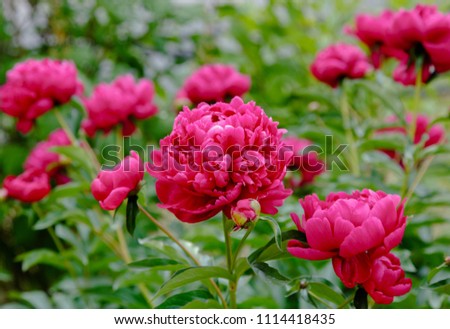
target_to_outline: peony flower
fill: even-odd
[[[418,144],[424,141],[424,148],[439,144],[443,142],[445,138],[445,131],[442,125],[437,124],[430,126],[430,122],[428,118],[423,114],[419,114],[416,119],[415,131],[414,138],[414,144]],[[390,133],[398,133],[406,135],[407,133],[404,127],[399,126],[397,127],[391,127],[379,129],[375,134],[380,135]],[[380,150],[391,158],[395,160],[403,167],[402,156],[398,151],[394,150]],[[389,116],[386,121],[389,123],[393,123],[397,122],[397,118],[394,116]],[[408,114],[405,119],[408,124],[411,124],[412,119],[412,115]]]
[[[72,62],[47,59],[40,60],[30,59],[15,65],[7,74],[7,79],[6,84],[0,87],[0,110],[5,113],[18,119],[17,128],[21,133],[27,133],[32,127],[36,119],[54,107],[68,102],[73,95],[81,93],[83,88],[81,82],[77,80],[77,71],[75,66]]]
[[[410,278],[405,278],[405,274],[400,265],[400,261],[396,256],[390,253],[374,260],[371,266],[371,274],[369,279],[363,283],[363,286],[366,291],[374,300],[377,304],[389,304],[393,302],[394,297],[403,295],[409,292],[412,286],[412,282]]]
[[[202,102],[197,108],[190,110],[186,107],[176,117],[171,134],[160,141],[160,149],[152,152],[152,163],[147,164],[147,170],[156,180],[156,192],[161,202],[160,206],[169,210],[181,221],[192,223],[207,220],[221,211],[230,219],[230,209],[243,199],[255,199],[260,203],[262,213],[275,214],[287,196],[292,193],[283,186],[286,167],[292,153],[284,149],[281,139],[286,130],[278,129],[278,123],[274,122],[254,102],[244,103],[241,98],[236,97],[229,103],[218,103],[211,105]]]
[[[339,43],[328,47],[319,52],[312,64],[310,68],[313,75],[320,81],[327,84],[333,88],[337,87],[344,78],[355,79],[362,78],[370,71],[371,67],[366,56],[358,47],[351,45]]]
[[[119,207],[121,204],[129,195],[138,193],[139,185],[144,176],[143,165],[138,155],[135,151],[131,151],[131,155],[124,158],[122,162],[110,170],[102,170],[94,180],[91,185],[91,190],[95,199],[99,201],[101,207],[106,210],[113,210]]]
[[[238,229],[245,228],[251,222],[257,221],[260,215],[261,207],[258,201],[254,199],[243,199],[238,201],[236,205],[231,209],[231,218],[236,225],[235,230],[240,230]]]
[[[55,179],[58,185],[66,183],[71,180],[64,174],[64,168],[62,156],[55,152],[51,151],[52,146],[53,147],[72,145],[64,130],[58,129],[50,134],[49,138],[45,141],[38,143],[26,159],[24,166],[25,170],[34,170],[47,173],[50,177]]]
[[[189,77],[187,79],[182,87],[178,92],[176,96],[176,100],[188,99],[192,104],[196,105],[202,102],[211,103],[227,101],[236,96],[242,97],[250,88],[251,81],[249,76],[244,75],[235,70],[232,66],[220,64],[213,64],[209,65],[205,65],[196,71]]]
[[[435,74],[445,72],[450,70],[450,62],[448,59],[450,56],[450,16],[439,12],[436,6],[424,5],[419,4],[411,10],[401,9],[392,16],[391,21],[386,33],[386,42],[389,47],[395,49],[401,62],[394,76],[395,80],[405,85],[414,85],[416,81],[416,74],[415,69],[418,58],[422,58],[422,80],[427,83]]]
[[[88,118],[82,122],[82,127],[88,136],[93,137],[98,130],[108,133],[115,127],[121,125],[123,136],[131,135],[136,129],[134,121],[146,119],[156,114],[158,110],[153,101],[155,93],[152,82],[144,79],[135,82],[131,75],[125,75],[118,78],[110,84],[102,83],[95,87],[92,96],[84,100],[85,105],[88,113]]]
[[[346,29],[347,33],[356,37],[370,49],[371,55],[371,62],[375,68],[379,68],[383,59],[386,57],[390,57],[395,56],[396,49],[390,48],[386,43],[386,34],[391,22],[392,16],[395,14],[389,10],[384,10],[380,15],[361,14],[357,15],[355,21],[355,27]]]
[[[317,153],[310,149],[309,149],[313,144],[310,140],[293,137],[288,137],[284,139],[285,145],[293,148],[294,155],[288,165],[288,171],[298,171],[300,174],[300,179],[293,176],[290,177],[289,181],[292,188],[299,188],[305,185],[313,182],[316,176],[321,174],[325,169],[325,165],[318,157]]]
[[[49,194],[51,189],[49,181],[49,176],[44,172],[39,171],[35,170],[28,170],[18,176],[7,176],[3,182],[3,186],[7,193],[7,197],[13,198],[21,201],[29,203],[36,202],[41,200]]]
[[[333,258],[333,266],[337,275],[347,287],[352,288],[357,284],[366,281],[370,275],[370,269],[371,259],[386,254],[401,242],[406,224],[406,217],[403,213],[403,202],[399,195],[387,194],[382,191],[373,191],[366,189],[362,191],[354,191],[351,195],[343,192],[329,194],[323,202],[315,194],[307,196],[299,201],[305,211],[301,220],[294,212],[291,216],[299,231],[305,232],[307,242],[307,246],[296,240],[289,241],[287,250],[296,257],[311,260],[321,260]]]

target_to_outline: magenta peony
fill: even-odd
[[[99,201],[101,207],[106,210],[113,210],[119,207],[124,200],[131,194],[136,194],[139,189],[139,184],[143,178],[144,174],[143,164],[136,152],[131,151],[131,155],[124,158],[123,161],[112,169],[108,170],[102,170],[94,180],[91,185],[91,190],[95,199]]]
[[[395,56],[396,49],[390,48],[386,43],[386,33],[391,24],[391,20],[394,14],[391,10],[384,10],[380,15],[360,14],[356,16],[354,28],[347,28],[348,33],[355,36],[369,48],[371,53],[371,62],[375,68],[379,68],[384,58]]]
[[[14,66],[7,74],[7,79],[6,84],[0,87],[0,110],[5,113],[18,119],[17,128],[21,133],[27,133],[33,126],[35,120],[40,116],[59,104],[63,104],[69,101],[73,95],[81,93],[83,88],[82,84],[77,79],[77,71],[75,66],[72,62],[47,59],[40,60],[30,59]]]
[[[93,137],[98,130],[108,134],[114,127],[121,125],[123,136],[131,135],[135,130],[135,120],[140,120],[148,118],[155,115],[158,110],[153,102],[155,93],[152,82],[144,79],[135,82],[131,75],[125,75],[118,78],[110,84],[101,83],[95,88],[91,97],[84,100],[85,105],[88,113],[88,119],[83,121],[82,126],[88,136]]]
[[[210,65],[206,65],[200,68],[189,77],[187,79],[182,87],[178,92],[176,96],[177,100],[188,99],[192,104],[196,105],[202,102],[211,103],[222,101],[228,101],[235,96],[243,96],[250,88],[250,77],[242,74],[235,70],[232,66],[220,64],[212,64]]]
[[[409,10],[401,9],[393,15],[388,29],[386,35],[386,42],[389,47],[395,49],[400,55],[397,56],[401,62],[394,75],[395,80],[405,85],[414,85],[416,81],[416,76],[415,67],[419,56],[422,61],[422,81],[427,82],[434,74],[446,72],[450,69],[450,62],[448,59],[450,56],[450,15],[439,12],[436,6],[418,4],[415,8]]]
[[[370,275],[370,269],[371,259],[387,253],[401,242],[406,224],[406,217],[403,213],[403,203],[399,195],[387,194],[382,191],[375,192],[367,189],[362,191],[356,191],[351,194],[342,192],[329,194],[323,202],[315,194],[307,196],[299,202],[304,210],[302,221],[294,212],[291,216],[298,229],[305,233],[308,245],[303,245],[300,241],[292,240],[288,242],[288,251],[293,255],[300,258],[312,260],[320,260],[332,258],[335,271],[345,285],[350,288],[367,280]]]
[[[320,81],[327,84],[333,88],[337,87],[344,78],[353,79],[363,78],[371,69],[371,67],[366,56],[358,47],[348,44],[338,43],[328,47],[319,52],[312,64],[310,68],[313,75]]]
[[[51,148],[54,147],[72,145],[64,130],[58,129],[50,134],[49,138],[45,141],[38,143],[26,159],[24,166],[25,170],[34,170],[47,173],[50,177],[54,179],[58,185],[66,183],[71,180],[65,175],[62,156],[57,153],[52,151]]]
[[[325,169],[325,165],[318,157],[317,153],[311,148],[313,144],[310,140],[293,137],[288,137],[284,139],[285,145],[293,148],[294,155],[288,165],[288,171],[293,172],[290,176],[289,177],[289,181],[292,188],[299,188],[311,183],[314,181],[315,177],[323,173]],[[294,172],[298,172],[301,177],[295,177]]]
[[[7,193],[7,197],[19,200],[23,202],[30,203],[40,201],[50,193],[51,189],[49,181],[49,176],[44,172],[37,170],[28,170],[18,176],[7,176],[3,182],[3,186]]]
[[[405,273],[401,267],[400,260],[393,254],[389,253],[374,260],[371,266],[371,273],[369,279],[363,283],[363,286],[366,291],[374,300],[377,304],[388,304],[392,303],[395,296],[401,296],[411,291],[412,283],[411,279],[405,277]]]
[[[293,153],[284,149],[281,139],[286,130],[278,129],[278,123],[274,122],[253,102],[245,103],[237,96],[229,103],[218,103],[211,105],[202,102],[197,108],[190,110],[186,107],[177,115],[171,134],[160,141],[160,150],[153,151],[151,163],[147,164],[147,171],[156,178],[156,192],[161,202],[160,206],[169,210],[181,221],[192,223],[207,220],[222,210],[229,219],[231,207],[235,206],[240,199],[256,199],[260,204],[262,213],[275,214],[291,191],[285,188],[283,184],[287,164]]]

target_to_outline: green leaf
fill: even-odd
[[[362,142],[359,146],[360,151],[378,150],[396,150],[400,152],[404,151],[405,144],[404,139],[401,135],[397,136],[398,135],[394,136],[387,136],[384,138],[379,137],[369,140]]]
[[[249,268],[250,270],[250,265],[247,258],[243,257],[241,257],[237,259],[235,266],[235,274],[237,278],[241,277]]]
[[[91,164],[89,161],[89,157],[86,156],[86,152],[83,148],[76,146],[62,146],[58,147],[52,147],[51,150],[57,153],[65,156],[71,160],[73,164],[73,165],[78,166],[84,169],[88,172],[92,172],[93,169]]]
[[[206,290],[195,290],[187,292],[178,294],[170,297],[156,307],[156,309],[175,309],[180,308],[193,301],[204,300],[212,299],[214,297]]]
[[[443,269],[447,267],[446,263],[445,262],[430,271],[427,277],[427,283],[430,284],[432,280],[436,275],[437,274]]]
[[[88,192],[90,189],[90,183],[86,182],[71,182],[69,183],[57,186],[53,188],[51,193],[48,198],[47,203],[48,203],[60,198],[70,197],[74,197],[78,196],[82,193]]]
[[[261,216],[260,219],[260,220],[265,221],[269,223],[274,233],[274,237],[276,245],[281,252],[282,248],[282,243],[281,230],[278,223],[274,218],[270,217]]]
[[[210,300],[204,301],[195,300],[191,302],[188,303],[181,308],[183,309],[219,309],[223,308],[221,304],[215,300]]]
[[[153,258],[150,258],[144,259],[130,263],[128,265],[129,267],[136,268],[151,268],[157,270],[164,270],[173,271],[182,269],[188,267],[188,265],[180,263],[180,262],[170,259],[160,258],[155,258],[157,257]]]
[[[166,282],[163,285],[157,293],[156,296],[160,296],[164,294],[168,293],[178,288],[191,283],[206,279],[213,278],[224,278],[230,280],[231,276],[228,271],[220,267],[208,266],[201,267],[192,267],[178,271]]]
[[[2,269],[0,269],[0,282],[2,282],[6,283],[11,281],[12,279],[12,278],[11,274],[7,272]]]
[[[59,268],[64,268],[63,263],[64,265],[64,258],[60,255],[53,251],[48,249],[37,249],[22,254],[17,257],[17,261],[22,261],[22,271],[27,271],[32,267],[39,264],[44,264]]]
[[[276,244],[275,238],[272,238],[266,245],[258,249],[251,254],[248,258],[249,263],[251,264],[255,262],[262,261],[262,257],[264,254],[264,261],[278,258],[282,255],[287,254],[283,251],[282,253]],[[305,234],[297,230],[290,230],[292,231],[283,232],[281,235],[281,239],[284,243],[292,239],[301,241],[306,243],[306,238]],[[270,254],[265,252],[271,250]],[[270,248],[274,246],[276,248]]]
[[[257,262],[252,264],[251,265],[252,269],[254,270],[256,274],[261,276],[268,281],[272,283],[283,284],[287,284],[290,280],[290,279],[284,276],[276,269],[270,266],[266,263],[261,262]]]
[[[345,299],[342,295],[326,284],[319,282],[309,282],[308,285],[308,291],[311,292],[312,297],[318,297],[321,299],[323,299],[331,302],[338,306],[344,303]]]
[[[446,283],[448,284],[441,285],[433,289],[436,292],[440,294],[443,294],[450,295],[450,283]]]
[[[130,195],[128,198],[126,212],[126,227],[128,232],[132,237],[136,226],[136,219],[137,215],[139,212],[139,208],[137,202],[138,198],[137,195]]]
[[[78,209],[74,209],[61,212],[49,212],[43,217],[38,220],[33,227],[34,230],[42,230],[52,226],[64,220],[79,221],[86,223],[89,223],[89,220],[87,216],[85,211]]]

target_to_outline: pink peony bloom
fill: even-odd
[[[108,170],[102,170],[94,180],[91,185],[91,190],[95,199],[99,201],[101,207],[106,210],[113,210],[119,207],[124,200],[131,194],[136,194],[139,189],[139,184],[144,177],[143,165],[138,155],[135,151],[131,151],[131,155],[124,158],[123,161],[112,169]]]
[[[286,166],[293,152],[283,151],[281,139],[286,130],[278,129],[278,123],[274,122],[253,102],[245,103],[237,96],[229,103],[218,103],[211,105],[202,102],[197,108],[190,110],[186,107],[176,117],[171,134],[160,141],[160,150],[153,151],[152,162],[147,164],[147,171],[156,178],[156,192],[161,202],[160,206],[169,210],[181,221],[192,223],[207,220],[223,210],[230,219],[230,210],[241,199],[255,199],[261,204],[261,213],[274,214],[287,196],[292,193],[283,186],[283,181],[286,171]]]
[[[328,47],[319,52],[312,64],[310,68],[313,75],[320,81],[327,84],[333,88],[337,87],[344,78],[355,79],[363,78],[371,69],[371,67],[366,56],[358,47],[348,44],[338,43]]]
[[[131,135],[136,129],[134,121],[146,119],[156,114],[158,110],[156,106],[153,102],[155,93],[152,82],[144,79],[135,82],[131,75],[125,75],[118,78],[110,84],[101,83],[95,88],[91,97],[84,100],[88,113],[88,119],[83,121],[82,126],[88,136],[93,137],[97,131],[101,130],[105,133],[109,133],[115,126],[122,125],[122,132],[124,136]]]
[[[418,144],[424,141],[424,148],[442,143],[445,139],[445,130],[443,126],[439,124],[437,124],[430,126],[430,122],[428,118],[423,114],[419,114],[416,119],[415,131],[414,138],[414,144]],[[404,127],[397,126],[399,127],[391,127],[380,129],[375,134],[380,135],[390,133],[398,133],[406,135],[407,133]],[[402,156],[398,151],[394,150],[380,150],[391,158],[395,160],[403,167]],[[397,118],[394,116],[389,116],[386,121],[389,123],[393,123],[397,122]],[[412,119],[412,115],[408,114],[405,119],[408,124],[411,124]]]
[[[290,184],[292,188],[299,188],[311,183],[314,181],[315,177],[323,173],[325,169],[325,165],[318,157],[317,153],[313,149],[309,149],[313,144],[310,140],[293,137],[288,137],[284,139],[285,145],[293,148],[294,155],[288,165],[288,171],[300,172],[300,179],[292,175],[289,180]]]
[[[7,74],[7,79],[6,84],[0,87],[0,110],[9,115],[18,118],[17,129],[23,133],[27,133],[32,127],[36,119],[57,105],[67,103],[73,95],[81,93],[83,88],[81,82],[77,80],[77,70],[73,63],[66,61],[60,61],[48,59],[38,60],[30,59],[15,65]]]
[[[235,230],[240,230],[238,229],[245,228],[251,222],[255,222],[259,218],[261,209],[260,205],[258,201],[254,199],[243,199],[238,201],[236,205],[231,209],[231,218],[236,225]]]
[[[203,66],[188,77],[183,86],[178,92],[176,96],[176,100],[187,99],[195,105],[196,105],[202,102],[211,103],[226,101],[230,100],[233,96],[243,96],[250,88],[251,81],[249,76],[244,75],[235,70],[232,66],[220,64],[212,64]]]
[[[400,265],[400,261],[397,257],[390,253],[374,260],[373,264],[371,266],[371,274],[369,279],[363,283],[363,286],[366,291],[374,300],[377,304],[389,304],[393,302],[394,297],[403,295],[409,292],[412,286],[412,282],[410,278],[405,278],[405,274]]]
[[[389,47],[394,49],[402,54],[399,58],[401,63],[394,76],[395,80],[405,85],[414,85],[416,81],[416,75],[415,68],[418,57],[422,57],[423,63],[423,81],[428,82],[435,73],[442,73],[450,70],[450,62],[448,59],[450,56],[450,15],[439,12],[436,6],[424,5],[419,5],[410,10],[401,9],[392,16],[390,24],[386,34],[386,42]]]
[[[329,194],[323,202],[315,194],[307,196],[299,201],[305,211],[301,220],[294,212],[291,216],[298,229],[305,233],[308,246],[296,240],[289,241],[288,250],[291,254],[299,258],[314,260],[321,260],[333,258],[333,265],[336,273],[345,285],[350,288],[367,280],[370,274],[370,264],[372,258],[387,253],[401,242],[406,224],[406,217],[403,213],[403,203],[399,195],[387,194],[382,191],[373,191],[366,189],[362,191],[355,191],[351,194],[341,192]]]
[[[49,181],[49,176],[44,172],[39,171],[35,170],[28,170],[18,176],[8,176],[4,179],[3,186],[7,193],[7,197],[13,198],[21,201],[29,203],[36,202],[41,200],[49,194],[51,189]]]
[[[50,177],[55,179],[57,184],[60,185],[66,183],[71,180],[64,174],[64,168],[62,156],[55,152],[51,151],[52,146],[53,147],[72,145],[64,130],[58,129],[50,134],[49,138],[45,141],[38,143],[26,159],[24,166],[25,170],[34,170],[44,172],[46,172]]]
[[[386,45],[386,33],[391,24],[391,20],[394,14],[391,10],[386,10],[378,15],[362,14],[356,15],[355,28],[347,28],[346,32],[357,37],[360,40],[370,49],[371,55],[371,62],[375,68],[379,68],[383,59],[386,57],[395,57],[396,50]]]

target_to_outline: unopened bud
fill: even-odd
[[[444,260],[445,264],[448,266],[450,266],[450,256],[446,256]]]
[[[256,222],[260,215],[261,207],[258,201],[254,199],[244,199],[238,201],[235,207],[232,208],[231,213],[231,217],[236,226],[235,229],[246,228],[250,222]]]

